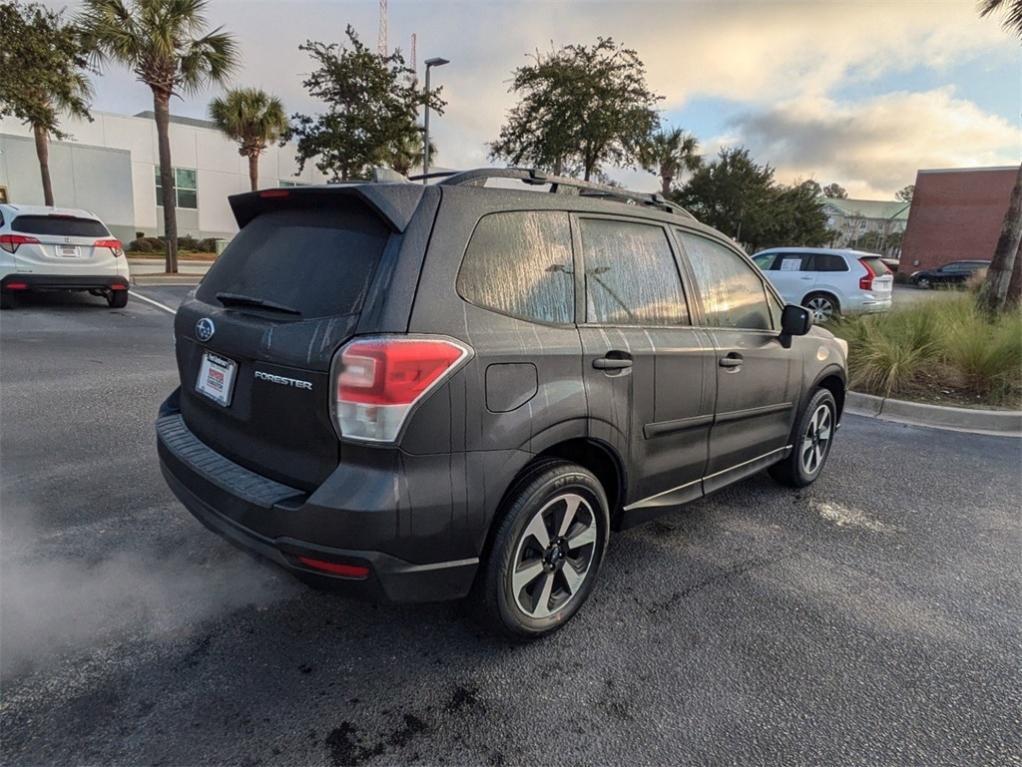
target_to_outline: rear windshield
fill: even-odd
[[[884,262],[879,256],[875,257],[866,257],[859,259],[866,264],[872,269],[876,276],[883,276],[892,273],[888,266]]]
[[[11,226],[14,231],[31,234],[73,237],[107,237],[109,233],[105,226],[98,220],[68,216],[42,215],[21,215],[14,219]]]
[[[355,313],[360,310],[369,283],[388,239],[389,231],[382,221],[363,206],[354,203],[349,207],[312,210],[286,210],[264,213],[244,227],[215,262],[197,291],[198,299],[214,305],[218,304],[217,293],[227,292],[269,301],[295,309],[305,318]]]

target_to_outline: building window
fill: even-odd
[[[176,207],[184,209],[197,209],[197,171],[192,169],[173,168],[175,184]],[[163,193],[161,183],[160,168],[156,165],[155,170],[156,199],[158,206],[162,206]]]
[[[281,179],[279,182],[279,186],[282,188],[291,188],[305,186],[306,184],[302,182],[298,182],[290,180]]]

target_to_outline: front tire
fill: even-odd
[[[107,293],[107,303],[110,308],[125,308],[128,302],[128,290],[112,290]]]
[[[777,481],[788,486],[800,488],[812,484],[820,475],[830,452],[836,425],[836,401],[828,389],[818,389],[798,418],[793,431],[791,455],[769,468],[769,473]]]
[[[521,478],[508,496],[488,557],[482,567],[474,595],[478,617],[491,629],[512,639],[535,639],[555,631],[572,618],[592,592],[607,545],[610,526],[608,502],[602,485],[590,471],[569,461],[556,460],[540,464]]]

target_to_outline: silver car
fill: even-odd
[[[43,290],[65,290],[86,291],[105,298],[111,308],[125,307],[128,299],[129,267],[121,244],[94,214],[83,210],[9,204],[0,204],[0,299],[3,310],[13,308],[19,297],[30,291]]]
[[[890,310],[892,303],[893,274],[879,254],[847,249],[790,247],[765,250],[753,255],[753,260],[787,302],[804,306],[813,311],[815,321],[824,322],[840,314],[883,312]]]

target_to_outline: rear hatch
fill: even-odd
[[[11,224],[11,233],[25,236],[28,241],[19,244],[14,254],[17,269],[24,273],[62,275],[102,275],[115,273],[123,255],[119,244],[111,236],[105,225],[95,219],[63,214],[26,214],[15,216]]]
[[[861,263],[873,272],[874,276],[869,290],[875,294],[890,295],[893,287],[893,273],[884,261],[879,255],[870,255],[860,258]]]
[[[191,299],[182,304],[175,321],[176,352],[181,380],[181,408],[187,426],[205,443],[248,469],[308,491],[319,485],[339,463],[339,443],[331,421],[330,363],[336,350],[354,334],[375,273],[385,253],[392,253],[411,214],[409,205],[379,206],[380,190],[343,187],[305,191],[275,190],[230,199],[242,229],[211,268]],[[405,202],[416,196],[403,189],[389,195]]]

